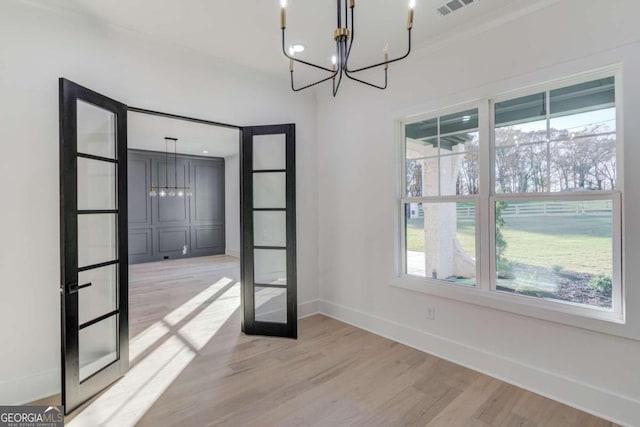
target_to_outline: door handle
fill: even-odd
[[[75,283],[71,283],[67,284],[67,293],[71,294],[76,293],[81,289],[87,287],[92,286],[91,282],[81,285],[77,285],[79,284],[74,282]]]

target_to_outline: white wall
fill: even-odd
[[[225,254],[233,256],[240,257],[240,193],[239,170],[239,155],[234,155],[225,157],[225,244],[226,242]]]
[[[427,112],[616,63],[623,63],[623,89],[625,153],[624,158],[626,242],[625,268],[627,300],[627,325],[618,329],[621,334],[640,336],[640,263],[636,262],[640,247],[640,168],[636,167],[640,154],[640,120],[640,49],[637,19],[640,14],[640,3],[634,0],[598,1],[562,0],[551,6],[483,32],[460,37],[426,50],[414,52],[410,58],[389,68],[389,90],[381,92],[347,81],[334,100],[328,87],[320,88],[318,103],[320,310],[330,315],[600,415],[630,425],[640,425],[640,341],[628,339],[449,300],[390,286],[395,270],[398,215],[395,119],[408,115]],[[435,306],[436,320],[427,320],[426,311]]]
[[[317,307],[317,204],[315,102],[314,97],[297,95],[289,92],[287,81],[274,81],[252,71],[181,49],[163,46],[106,28],[100,23],[63,12],[52,11],[15,0],[2,0],[0,4],[0,139],[3,151],[0,161],[0,182],[4,183],[0,214],[0,223],[4,224],[0,249],[0,283],[2,294],[0,301],[0,404],[22,403],[60,392],[59,280],[58,95],[58,77],[65,77],[132,106],[209,119],[239,125],[297,122],[298,208],[298,299],[303,308]]]

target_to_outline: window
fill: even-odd
[[[474,295],[497,296],[501,299],[606,319],[622,319],[621,250],[621,197],[617,178],[618,138],[616,123],[617,110],[615,93],[616,79],[610,72],[585,79],[568,81],[506,97],[489,99],[451,111],[419,117],[403,122],[403,194],[401,200],[403,239],[402,263],[404,275],[423,279],[427,286],[452,287]]]
[[[403,203],[405,212],[405,257],[407,274],[475,286],[476,272],[476,221],[475,217],[479,178],[478,173],[478,109],[472,109],[408,124],[405,129],[406,137],[405,149],[406,197]]]

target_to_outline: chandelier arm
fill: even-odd
[[[402,60],[409,56],[411,49],[412,44],[411,43],[411,29],[408,29],[408,47],[407,51],[403,56],[368,66],[353,70],[346,70],[350,73],[355,73],[363,71],[381,66]]]
[[[345,71],[345,75],[350,79],[378,89],[383,90],[387,88],[388,78],[387,80],[388,75],[387,70],[386,68],[384,71],[384,86],[382,86],[367,82],[363,80],[354,77],[349,74],[350,73],[349,71]]]
[[[283,28],[282,31],[282,51],[285,56],[286,57],[291,60],[309,66],[333,73],[335,71],[334,70],[321,66],[302,60],[294,58],[294,57],[289,55],[286,50],[285,47],[285,28]]]
[[[340,68],[340,77],[339,75],[337,86],[334,78],[333,85],[333,97],[335,97],[338,91],[342,80],[343,72],[342,68]]]
[[[294,92],[297,92],[319,84],[324,82],[330,79],[335,78],[338,73],[337,71],[332,73],[334,74],[328,77],[307,85],[303,87],[299,88],[295,88],[294,85],[293,71],[290,72],[291,80],[291,87]]]

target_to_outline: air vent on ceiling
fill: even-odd
[[[462,8],[463,7],[468,5],[474,2],[474,0],[452,0],[441,6],[437,10],[443,17]]]

